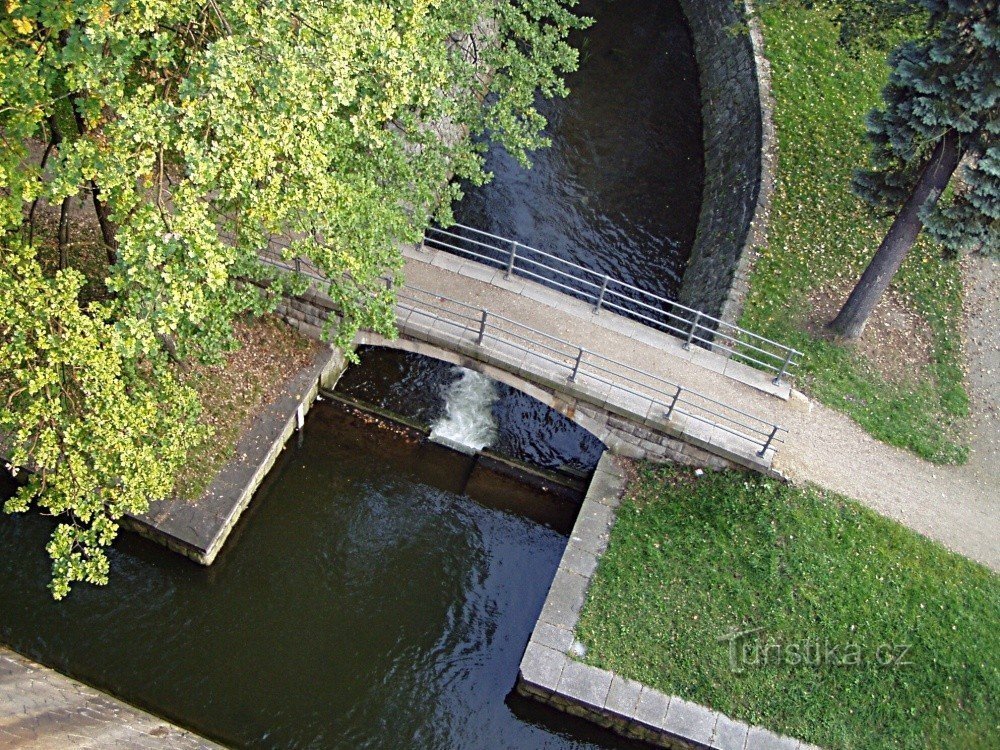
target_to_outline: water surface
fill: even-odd
[[[505,478],[471,469],[470,460],[418,439],[410,432],[337,405],[318,404],[307,420],[302,448],[289,447],[213,567],[207,569],[127,534],[112,552],[112,582],[105,589],[78,585],[66,602],[53,603],[44,587],[50,568],[43,547],[52,524],[40,516],[0,517],[0,639],[26,655],[233,747],[255,748],[595,748],[630,746],[593,726],[511,695],[518,663],[562,553],[576,508]]]
[[[693,242],[700,210],[703,175],[701,105],[697,66],[690,33],[677,0],[583,0],[577,11],[596,20],[589,29],[573,34],[572,42],[580,51],[580,69],[567,80],[572,93],[565,99],[539,101],[539,109],[547,119],[552,146],[534,153],[532,169],[526,171],[503,148],[492,147],[485,164],[495,179],[483,187],[467,186],[465,198],[454,207],[458,222],[512,239],[664,296],[675,298]]]
[[[604,450],[603,444],[594,436],[567,418],[528,395],[505,384],[493,381],[493,396],[479,387],[463,388],[462,381],[467,371],[448,363],[421,355],[378,347],[362,347],[358,350],[360,364],[348,369],[337,384],[336,391],[389,412],[398,414],[428,428],[440,423],[447,414],[449,401],[457,411],[477,416],[485,405],[476,401],[488,401],[495,428],[491,440],[476,440],[477,447],[487,447],[493,452],[546,469],[590,475]]]

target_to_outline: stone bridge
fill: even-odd
[[[754,393],[754,403],[784,404],[791,392],[787,383],[774,384],[774,377],[704,347],[685,345],[685,340],[606,309],[595,313],[595,305],[475,260],[470,260],[426,246],[405,249],[405,284],[398,294],[398,339],[392,340],[366,331],[359,334],[355,344],[394,348],[418,353],[474,369],[522,391],[553,408],[594,434],[615,454],[710,467],[740,465],[773,475],[772,461],[784,438],[784,431],[770,415],[731,399],[734,393]],[[286,301],[278,310],[286,319],[314,336],[334,309],[319,282],[302,297]]]

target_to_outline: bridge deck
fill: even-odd
[[[794,480],[809,481],[845,494],[993,568],[1000,569],[1000,554],[995,539],[995,519],[1000,513],[1000,500],[993,487],[957,467],[934,466],[902,450],[879,443],[844,415],[795,394],[786,401],[720,373],[719,356],[701,350],[683,351],[675,338],[606,313],[595,316],[588,305],[522,279],[505,280],[502,273],[475,263],[413,249],[406,251],[405,283],[502,315],[586,347],[599,355],[615,358],[665,380],[697,390],[714,399],[788,428],[787,440],[773,460],[772,468]],[[959,503],[952,501],[958,492],[966,501]]]

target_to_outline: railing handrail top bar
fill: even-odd
[[[602,279],[607,277],[610,282],[629,289],[718,324],[772,344],[787,352],[791,352],[795,355],[802,356],[802,352],[783,344],[703,312],[611,276],[585,267],[572,261],[569,261],[511,238],[506,238],[457,222],[451,225],[477,234],[495,239],[507,245],[514,243],[520,248]],[[440,233],[470,242],[476,242],[443,228],[431,226],[426,230]],[[504,248],[492,248],[500,251]]]

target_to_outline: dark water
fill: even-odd
[[[277,748],[589,748],[628,746],[595,727],[510,695],[520,658],[561,555],[575,510],[496,475],[468,475],[468,460],[339,406],[319,404],[309,417],[302,448],[289,447],[215,565],[206,570],[143,540],[125,535],[112,554],[112,583],[106,588],[79,586],[63,604],[53,603],[44,588],[50,567],[42,549],[51,525],[43,517],[0,517],[0,639],[27,655],[234,747]]]
[[[400,415],[428,427],[443,415],[448,388],[458,379],[461,370],[453,365],[424,356],[376,347],[363,347],[359,350],[360,364],[348,369],[337,384],[336,391]],[[593,471],[604,449],[603,444],[594,436],[567,418],[524,393],[502,383],[496,383],[498,398],[492,409],[498,429],[498,440],[489,447],[494,452],[547,469],[566,470],[588,475]]]
[[[589,29],[575,34],[571,42],[580,50],[581,68],[567,80],[572,92],[566,99],[540,102],[539,109],[547,118],[552,147],[533,154],[533,169],[525,170],[501,148],[492,148],[486,166],[496,177],[485,187],[467,187],[465,199],[454,208],[458,222],[518,241],[661,295],[675,298],[693,241],[700,209],[703,175],[701,107],[696,59],[685,19],[676,0],[583,0],[578,11],[597,20]]]

